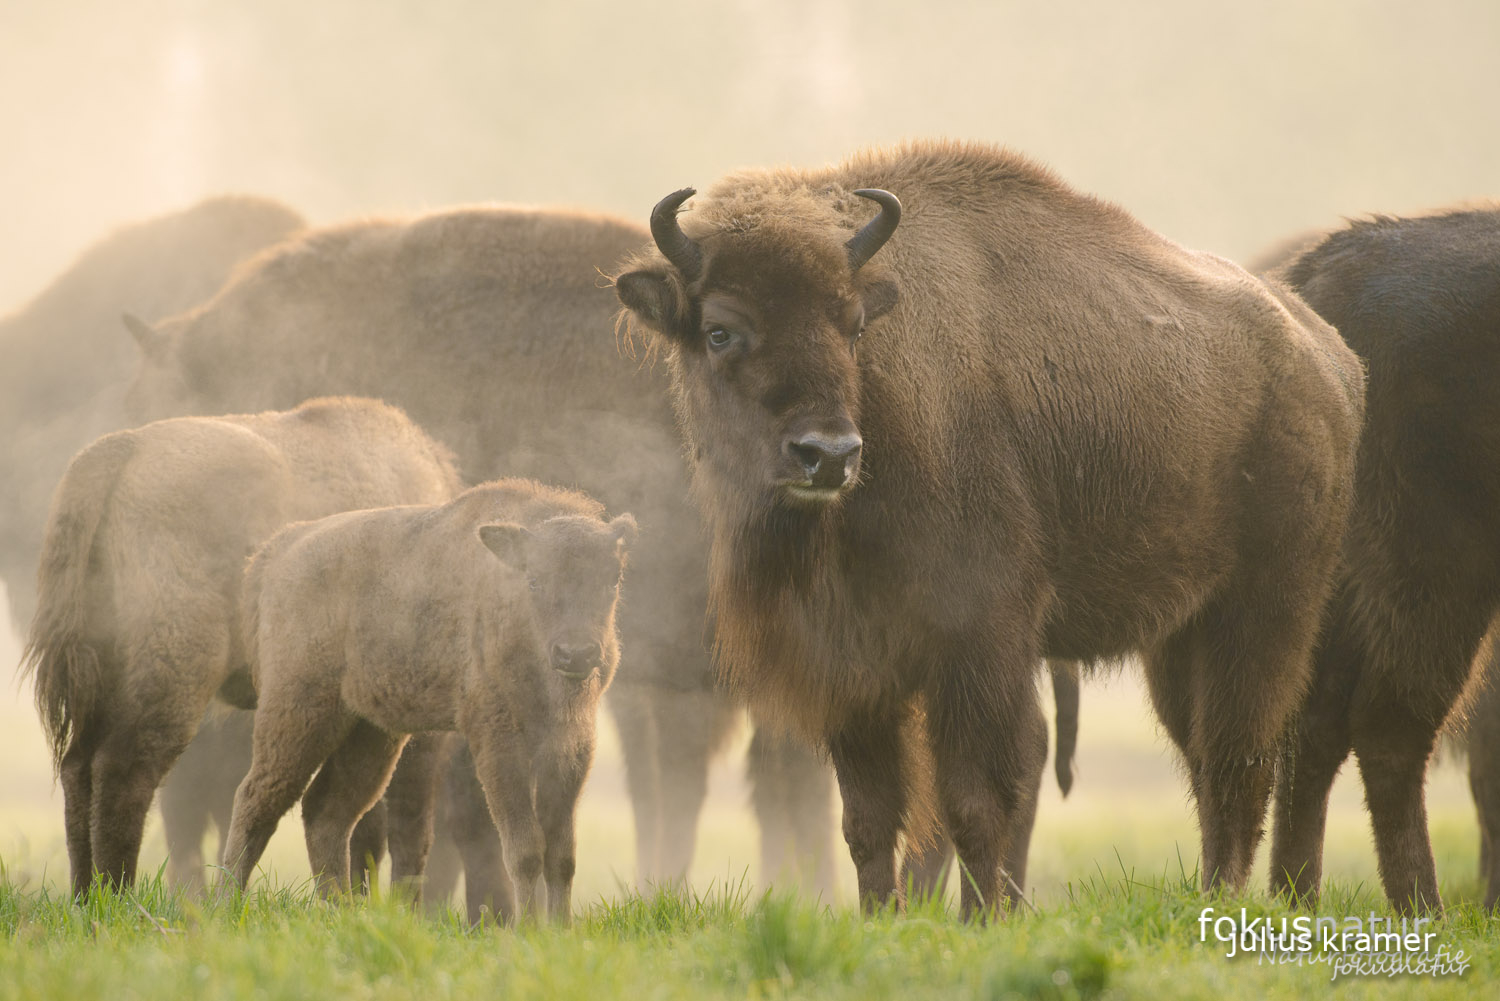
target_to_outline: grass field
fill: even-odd
[[[618,750],[608,723],[601,728],[601,755],[581,805],[574,929],[508,932],[423,920],[387,900],[336,906],[312,900],[296,812],[285,819],[252,892],[240,900],[207,904],[178,898],[154,881],[128,897],[95,899],[82,909],[67,904],[60,801],[27,692],[11,687],[0,701],[0,867],[0,998],[91,997],[527,997],[878,996],[1007,997],[1298,997],[1327,989],[1331,965],[1275,967],[1224,957],[1224,946],[1201,943],[1200,912],[1285,915],[1265,894],[1264,859],[1244,899],[1208,899],[1196,892],[1197,828],[1174,760],[1129,672],[1084,686],[1077,786],[1065,801],[1047,779],[1033,844],[1027,891],[1036,908],[989,928],[966,927],[935,907],[867,921],[852,909],[853,875],[842,853],[838,892],[831,905],[784,896],[760,885],[756,835],[742,778],[743,740],[715,765],[689,892],[643,898],[632,891],[633,837]],[[1343,978],[1340,996],[1470,996],[1500,965],[1492,923],[1475,911],[1477,827],[1460,764],[1449,760],[1434,767],[1428,799],[1441,881],[1452,910],[1433,943],[1467,951],[1472,965],[1459,977]],[[1329,827],[1325,916],[1384,914],[1358,785],[1347,771],[1336,786]],[[159,822],[153,815],[142,860],[143,871],[156,872],[165,857]]]
[[[204,904],[182,899],[153,881],[129,895],[97,894],[78,908],[45,891],[28,893],[0,884],[0,998],[260,998],[706,998],[719,997],[920,998],[1302,998],[1337,989],[1341,998],[1406,997],[1469,998],[1500,969],[1500,956],[1488,918],[1462,905],[1435,929],[1430,955],[1452,957],[1445,976],[1350,976],[1327,954],[1299,964],[1270,965],[1251,955],[1229,960],[1216,942],[1201,943],[1200,914],[1206,905],[1226,914],[1287,916],[1260,898],[1205,898],[1182,873],[1165,879],[1089,878],[1074,885],[1067,900],[987,926],[965,925],[937,906],[917,906],[901,917],[873,917],[733,885],[694,894],[629,895],[585,908],[571,929],[528,927],[515,931],[424,920],[390,899],[327,904],[298,888],[259,888],[242,897]],[[1335,886],[1327,907],[1350,915],[1380,908],[1376,898]]]

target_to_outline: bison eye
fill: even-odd
[[[735,334],[719,326],[709,331],[707,335],[707,343],[712,349],[719,351],[728,347],[735,340]]]

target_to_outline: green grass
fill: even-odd
[[[387,897],[329,903],[315,898],[309,885],[254,885],[249,893],[202,901],[168,889],[158,873],[127,894],[99,888],[80,906],[53,889],[23,890],[0,877],[0,998],[359,998],[650,999],[737,997],[1057,999],[1303,997],[1337,989],[1341,998],[1408,996],[1470,998],[1500,970],[1500,947],[1490,918],[1460,901],[1437,928],[1437,942],[1468,953],[1472,964],[1461,978],[1353,978],[1331,986],[1329,966],[1260,966],[1254,957],[1226,960],[1221,947],[1199,943],[1201,909],[1282,917],[1295,913],[1261,896],[1204,895],[1195,890],[1196,876],[1179,870],[1148,879],[1116,871],[1069,884],[1063,901],[986,925],[964,924],[939,904],[916,904],[904,914],[867,916],[777,893],[752,893],[743,883],[598,902],[581,909],[572,927],[468,928],[457,918],[428,920]],[[1333,884],[1322,912],[1339,916],[1385,910],[1370,889]],[[1472,899],[1472,887],[1449,893],[1454,900]]]

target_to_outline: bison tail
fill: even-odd
[[[131,432],[121,432],[101,438],[74,457],[54,495],[44,535],[38,574],[38,602],[22,656],[21,675],[33,678],[36,705],[57,766],[93,716],[101,688],[108,682],[101,667],[100,652],[90,637],[101,635],[99,618],[112,612],[89,593],[96,539],[121,471],[136,449]]]
[[[1080,700],[1080,667],[1076,661],[1049,661],[1056,711],[1056,746],[1054,766],[1057,783],[1065,798],[1072,788],[1074,777],[1073,770],[1077,744]]]

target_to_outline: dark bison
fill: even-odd
[[[1480,642],[1500,605],[1500,210],[1489,208],[1402,219],[1376,217],[1333,233],[1287,266],[1282,275],[1364,361],[1367,373],[1367,419],[1358,452],[1355,497],[1342,554],[1342,569],[1317,652],[1313,681],[1278,789],[1272,868],[1272,884],[1304,899],[1317,899],[1328,789],[1351,748],[1357,758],[1375,834],[1381,877],[1389,900],[1402,910],[1441,908],[1425,815],[1424,781],[1437,734],[1470,676]]]
[[[1040,658],[1091,659],[1141,650],[1155,708],[1186,760],[1200,819],[1205,885],[1245,883],[1273,778],[1278,741],[1300,700],[1349,502],[1363,384],[1358,360],[1299,298],[1215,256],[1187,251],[1013,153],[977,145],[919,143],[820,170],[743,171],[719,183],[680,224],[676,213],[692,189],[666,197],[651,214],[654,242],[616,277],[618,297],[667,354],[696,497],[711,532],[710,583],[718,662],[725,677],[759,712],[828,747],[844,800],[844,830],[866,906],[895,897],[897,836],[917,833],[932,773],[936,804],[966,868],[961,907],[968,915],[1019,892],[1046,740],[1033,677]]]
[[[285,523],[357,508],[447,500],[458,486],[449,455],[394,408],[367,399],[323,399],[287,412],[165,420],[104,436],[74,457],[59,485],[47,522],[38,579],[39,601],[24,653],[24,670],[34,678],[36,703],[62,779],[68,852],[75,896],[86,892],[96,871],[117,887],[133,882],[146,814],[160,781],[194,736],[216,691],[236,703],[244,662],[239,637],[239,595],[244,561]]]
[[[643,880],[681,878],[689,865],[712,753],[727,740],[734,715],[714,681],[705,637],[706,555],[698,518],[692,507],[663,368],[622,353],[613,335],[617,301],[600,275],[648,239],[644,228],[596,213],[474,207],[406,220],[374,220],[310,231],[260,259],[211,301],[152,330],[137,328],[145,359],[130,396],[140,417],[292,406],[311,394],[352,393],[390,399],[458,453],[461,469],[472,481],[513,474],[576,487],[640,519],[643,542],[619,624],[626,662],[607,699],[620,730],[637,828],[638,876]],[[789,825],[788,812],[767,808],[766,845],[798,841],[804,854],[831,842],[830,779],[804,748],[757,737],[752,776],[760,803],[797,803],[798,824],[821,815],[827,823],[811,833]]]
[[[120,333],[120,314],[128,310],[153,319],[174,314],[212,296],[238,262],[304,225],[298,214],[274,202],[247,196],[208,199],[186,210],[121,228],[87,249],[71,267],[20,310],[0,320],[0,579],[5,579],[13,625],[23,631],[35,607],[35,578],[48,502],[71,457],[95,438],[128,425],[122,401],[136,363],[136,349]]]

